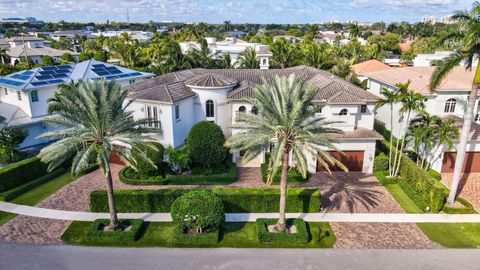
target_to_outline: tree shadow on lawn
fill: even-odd
[[[323,183],[321,188],[322,194],[322,206],[325,211],[338,210],[347,210],[350,212],[358,212],[359,209],[364,208],[368,211],[380,205],[380,200],[384,193],[377,188],[382,185],[377,180],[361,181],[366,176],[362,174],[336,173],[331,175],[323,173],[315,176],[321,179],[319,180]],[[341,209],[344,207],[348,209]]]

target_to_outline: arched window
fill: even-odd
[[[251,110],[251,113],[257,115],[258,113],[258,108],[254,106],[253,106]]]
[[[240,106],[239,108],[239,112],[246,112],[246,107],[244,106]]]
[[[446,101],[445,106],[444,112],[447,113],[453,113],[455,111],[456,103],[456,99],[452,98],[451,98]]]
[[[342,109],[339,114],[341,116],[346,116],[348,114],[348,110],[346,109]]]
[[[211,100],[207,100],[206,103],[206,116],[207,118],[214,117],[214,102]]]

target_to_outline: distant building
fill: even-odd
[[[140,31],[120,30],[121,31],[109,30],[111,31],[95,32],[91,34],[96,37],[100,36],[109,37],[119,37],[124,33],[128,34],[131,38],[142,42],[150,40],[153,36],[153,32],[144,31]]]
[[[240,31],[234,30],[236,31],[230,31],[226,32],[226,34],[229,38],[230,37],[242,38],[246,36],[246,33],[244,31]]]
[[[273,39],[274,42],[281,39],[284,39],[288,41],[293,44],[294,44],[302,40],[302,38],[300,37],[295,36],[291,35],[276,35],[278,36],[274,36]]]
[[[453,20],[451,15],[446,16],[442,17],[441,22],[445,24],[452,24],[456,22]]]
[[[91,31],[83,30],[64,30],[60,31],[56,31],[51,34],[50,37],[55,40],[58,41],[63,38],[71,39],[75,39],[77,37],[96,38],[92,33]]]
[[[79,54],[71,51],[54,49],[51,46],[50,42],[38,37],[34,36],[26,36],[22,37],[14,37],[6,40],[9,46],[7,53],[10,58],[11,65],[15,65],[21,62],[27,57],[32,63],[37,64],[41,64],[43,55],[49,56],[53,58],[54,62],[60,62],[60,58],[63,54],[67,53],[72,55],[75,60],[78,60]]]
[[[437,23],[437,18],[434,16],[423,16],[421,20],[421,22],[425,24],[429,24],[433,25]]]
[[[237,61],[240,54],[248,48],[253,48],[257,53],[257,57],[259,53],[268,53],[268,46],[260,43],[249,43],[237,38],[233,37],[227,38],[223,41],[217,41],[216,38],[208,37],[204,39],[206,39],[210,53],[213,58],[217,58],[229,54],[231,59],[231,64],[235,65]],[[180,46],[183,53],[187,53],[189,50],[202,48],[198,42],[180,42]],[[264,63],[268,64],[268,60]]]
[[[454,53],[453,51],[437,51],[433,54],[419,54],[414,58],[413,62],[413,66],[418,67],[423,67],[434,66],[436,61],[439,61],[444,59],[448,57]],[[478,62],[478,59],[473,60],[476,66]],[[463,62],[459,65],[462,66],[466,66]]]
[[[40,20],[36,20],[36,18],[32,17],[28,17],[24,18],[2,18],[0,21],[0,23],[17,23],[21,24],[25,23],[36,24],[43,24],[44,22]]]

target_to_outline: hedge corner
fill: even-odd
[[[273,233],[268,231],[268,226],[276,224],[277,219],[256,219],[257,236],[260,243],[265,244],[305,244],[309,242],[310,238],[306,223],[303,219],[295,218],[297,219],[287,219],[287,226],[296,225],[297,233]]]

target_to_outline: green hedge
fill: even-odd
[[[465,199],[460,197],[458,197],[456,201],[460,203],[464,206],[463,208],[453,207],[449,207],[448,204],[445,204],[442,209],[443,212],[449,214],[475,214],[477,213],[474,208],[472,204]]]
[[[438,172],[432,169],[428,169],[430,170],[427,170],[427,173],[432,177],[438,181],[441,181],[442,179],[442,175]]]
[[[420,167],[406,155],[402,154],[399,176],[397,182],[402,189],[415,203],[423,211],[436,213],[442,210],[447,192],[447,189],[438,181]],[[387,141],[381,141],[378,145],[378,149],[382,152],[388,154],[389,144]]]
[[[273,225],[277,223],[278,219],[256,219],[257,235],[258,239],[260,243],[269,244],[304,244],[309,242],[310,238],[307,228],[306,222],[302,219],[286,219],[287,226],[295,225],[297,228],[297,233],[273,233],[268,231],[268,226]]]
[[[121,225],[127,226],[131,226],[128,231],[104,231],[100,229],[110,224],[110,220],[106,219],[98,219],[93,222],[89,230],[86,235],[86,240],[90,242],[99,243],[126,243],[133,242],[137,241],[140,237],[142,233],[144,228],[144,224],[143,220],[139,219],[120,219],[119,221]]]
[[[208,189],[221,198],[225,208],[225,213],[243,213],[250,212],[265,213],[278,212],[280,194],[278,189],[273,189],[269,188],[265,189],[249,189],[228,188],[224,189]],[[115,190],[114,195],[118,212],[133,213],[145,213],[152,212],[169,213],[173,202],[178,198],[192,189],[166,189],[164,190]],[[321,195],[319,189],[295,188],[289,188],[287,195],[287,201],[286,208],[287,212],[301,212],[305,213],[312,212],[319,212],[321,204]],[[90,193],[90,208],[92,212],[108,212],[107,193],[103,190],[98,190]]]
[[[67,169],[61,168],[55,170],[48,174],[34,180],[26,183],[17,187],[0,193],[0,200],[3,201],[9,201],[19,196],[28,191],[45,183],[65,173]]]
[[[48,165],[41,162],[39,158],[33,157],[34,158],[27,159],[8,166],[4,168],[0,169],[0,193],[20,186],[43,176],[48,173],[47,169]]]
[[[126,173],[130,168],[126,167],[122,169],[119,173],[119,179],[123,182],[130,185],[140,185],[138,186],[147,185],[213,185],[221,185],[230,184],[236,181],[237,173],[237,169],[236,164],[232,163],[228,166],[228,171],[224,173],[208,175],[178,175],[168,174],[163,178],[153,177],[150,179],[133,179],[129,177]]]
[[[380,154],[376,156],[374,160],[373,171],[375,172],[384,171],[388,171],[389,161],[389,157],[383,153],[380,153]]]
[[[288,172],[288,183],[291,184],[300,184],[308,182],[308,174],[306,178],[303,178],[301,174],[294,168],[290,168]],[[267,183],[268,168],[268,164],[262,162],[261,167],[262,179],[264,183]],[[281,168],[280,168],[278,173],[274,178],[272,184],[277,185],[279,185],[281,176],[280,172]]]
[[[211,232],[206,233],[192,234],[185,233],[185,227],[179,225],[175,230],[174,235],[175,243],[184,246],[193,246],[198,247],[215,245],[219,242],[220,234],[220,229],[218,228]]]

